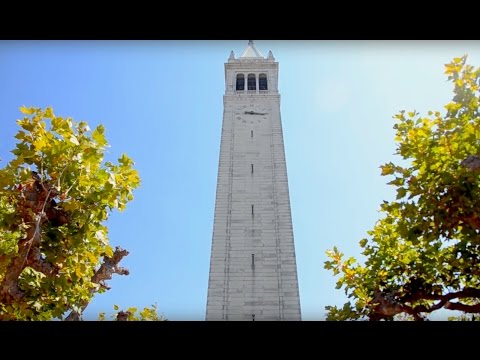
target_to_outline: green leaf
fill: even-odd
[[[15,135],[15,139],[16,138],[20,140],[24,140],[25,139],[27,134],[23,131],[18,131],[19,132]]]
[[[134,165],[134,163],[126,154],[122,154],[122,155],[118,160],[121,165],[126,166],[130,166]]]
[[[407,193],[407,189],[403,187],[401,187],[397,189],[397,196],[396,198],[397,200],[402,198],[405,197],[406,193]]]
[[[121,156],[122,164],[104,163],[105,151],[99,144],[106,145],[103,126],[96,128],[95,140],[86,122],[76,123],[72,118],[55,116],[52,108],[43,109],[22,107],[21,111],[27,116],[16,122],[22,128],[15,136],[19,140],[12,151],[13,159],[0,172],[0,280],[5,278],[12,264],[20,262],[19,247],[27,238],[39,211],[43,208],[44,196],[49,195],[55,206],[49,201],[45,209],[46,215],[40,229],[41,235],[40,249],[42,258],[57,269],[54,275],[41,273],[28,266],[15,280],[23,294],[19,302],[15,297],[0,305],[0,318],[6,320],[44,320],[61,319],[72,309],[80,312],[83,305],[88,303],[96,293],[105,292],[104,288],[91,281],[103,255],[113,257],[113,248],[109,245],[108,230],[105,224],[111,210],[117,206],[123,209],[133,197],[132,192],[139,184],[138,173],[132,168],[133,162],[127,155]],[[39,183],[32,171],[36,171],[42,181]]]
[[[358,264],[350,259],[344,260],[343,255],[335,248],[327,253],[329,260],[323,266],[337,277],[336,287],[345,291],[346,296],[354,301],[354,308],[349,302],[342,308],[328,307],[327,320],[365,319],[378,320],[400,320],[412,317],[408,309],[426,309],[419,314],[423,316],[443,308],[431,308],[443,303],[431,299],[477,287],[480,277],[478,270],[478,234],[480,230],[480,214],[478,202],[480,198],[480,177],[473,173],[468,164],[480,155],[480,131],[478,125],[478,115],[480,111],[480,69],[466,64],[466,56],[456,58],[444,68],[453,89],[453,100],[444,106],[448,112],[444,115],[438,111],[429,111],[427,118],[414,111],[408,112],[402,111],[394,117],[395,139],[401,167],[391,162],[382,166],[381,176],[396,174],[396,178],[388,183],[396,188],[396,198],[381,204],[382,215],[367,233],[370,238],[359,241],[365,258],[364,264]],[[480,294],[460,301],[471,306],[480,303]],[[380,306],[372,306],[372,299]]]

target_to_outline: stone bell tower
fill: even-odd
[[[207,303],[206,320],[301,320],[301,315],[293,233],[280,109],[280,95],[278,91],[278,64],[270,51],[265,59],[251,39],[247,47],[238,59],[232,51],[225,67],[225,82],[224,107],[213,233]]]

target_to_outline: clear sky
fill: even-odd
[[[131,254],[121,262],[132,271],[129,276],[116,276],[110,281],[111,291],[95,297],[85,312],[85,319],[95,319],[100,311],[113,312],[113,305],[142,307],[156,303],[160,311],[170,320],[204,320],[205,312],[223,105],[224,65],[232,49],[238,57],[247,45],[247,41],[0,41],[0,167],[11,158],[10,150],[14,148],[20,106],[53,107],[56,114],[86,121],[93,127],[104,123],[109,144],[107,158],[115,159],[124,152],[134,159],[143,182],[125,212],[113,213],[108,222],[111,243],[128,249]],[[443,64],[468,52],[471,65],[480,66],[480,41],[255,41],[258,49],[266,55],[270,49],[280,64],[279,85],[300,291],[303,320],[323,320],[326,305],[342,305],[347,300],[342,290],[335,290],[335,278],[323,268],[326,250],[336,245],[348,255],[359,255],[359,242],[379,217],[379,203],[394,198],[394,189],[385,184],[389,179],[380,176],[379,165],[396,159],[392,116],[400,110],[441,110],[451,97],[451,84],[446,82]]]

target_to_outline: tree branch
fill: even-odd
[[[31,267],[37,271],[41,272],[47,276],[53,276],[57,274],[59,269],[54,265],[44,260],[41,255],[41,252],[38,246],[32,248],[28,255],[26,265]]]
[[[468,170],[473,171],[480,169],[480,159],[478,156],[474,155],[469,155],[463,160],[462,160],[460,164],[463,166],[468,168]]]
[[[458,310],[467,313],[480,313],[480,304],[472,305],[468,305],[457,302],[447,302],[445,306],[445,309],[452,310]]]
[[[39,228],[42,217],[38,214],[35,224],[28,229],[26,239],[19,240],[17,256],[13,257],[8,266],[3,280],[0,285],[0,302],[9,303],[9,299],[13,299],[18,302],[24,294],[18,287],[18,279],[25,266],[26,260],[33,243],[38,244],[40,241],[40,233]]]
[[[444,295],[438,294],[422,294],[422,296],[412,298],[415,300],[436,300],[447,301],[458,298],[458,299],[463,298],[480,298],[480,289],[468,287],[456,292],[448,293]]]
[[[97,284],[101,287],[107,288],[105,281],[112,278],[113,274],[124,275],[128,275],[129,273],[128,269],[119,266],[119,262],[126,256],[130,253],[126,250],[121,248],[122,247],[117,246],[111,258],[104,256],[104,261],[99,268],[92,277],[91,281]],[[81,320],[81,315],[90,302],[85,300],[80,306],[81,310],[80,312],[73,310],[70,313],[65,319],[65,321],[77,321]],[[92,294],[99,289],[92,288],[89,293]]]
[[[121,311],[117,314],[116,321],[128,321],[128,318],[130,314],[130,312],[126,311]]]
[[[7,271],[0,285],[0,302],[8,303],[11,300],[19,301],[24,294],[18,287],[18,279],[25,267],[29,265],[46,274],[54,273],[53,266],[41,260],[41,256],[39,248],[41,240],[41,228],[43,224],[47,219],[45,211],[50,196],[52,192],[52,188],[46,189],[41,179],[36,172],[32,172],[32,181],[29,186],[26,186],[21,194],[23,212],[21,212],[22,221],[31,225],[27,232],[26,239],[21,239],[18,243],[18,252],[16,256],[11,259],[10,263],[7,267]],[[31,264],[27,263],[30,256]],[[31,249],[35,251],[31,255]]]
[[[376,290],[372,302],[375,305],[369,317],[372,320],[381,320],[402,313],[406,313],[411,315],[418,321],[424,320],[419,313],[430,313],[443,307],[450,310],[458,310],[470,313],[480,313],[480,304],[476,305],[467,305],[460,303],[453,303],[449,301],[453,299],[475,298],[480,299],[480,289],[472,288],[466,288],[460,291],[452,292],[444,295],[436,294],[427,294],[420,292],[409,298],[409,302],[421,300],[439,300],[437,303],[430,306],[423,305],[419,305],[412,307],[404,304],[400,301],[395,301],[389,294],[385,294],[379,290]]]

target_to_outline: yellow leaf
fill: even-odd
[[[41,138],[39,139],[34,142],[34,147],[35,145],[36,150],[41,151],[46,145],[46,141],[43,139]]]
[[[104,135],[105,129],[103,126],[104,125],[99,125],[92,133],[92,137],[97,144],[101,147],[107,145],[107,142]]]
[[[25,114],[30,115],[34,113],[34,109],[32,108],[27,108],[26,106],[22,106],[21,108],[20,106],[20,111]]]
[[[88,259],[93,263],[97,263],[98,258],[91,252],[88,252],[87,255]]]
[[[384,270],[380,270],[378,273],[378,277],[381,277],[382,278],[387,276],[388,274],[388,272]]]
[[[50,118],[50,119],[55,117],[53,111],[54,110],[50,107],[47,107],[44,114],[44,118]]]
[[[110,245],[106,245],[105,249],[105,253],[107,256],[108,257],[112,257],[113,255],[113,250],[111,246]]]
[[[394,173],[393,164],[389,163],[391,164],[387,164],[380,166],[381,170],[382,170],[381,173],[382,176],[390,175]]]

